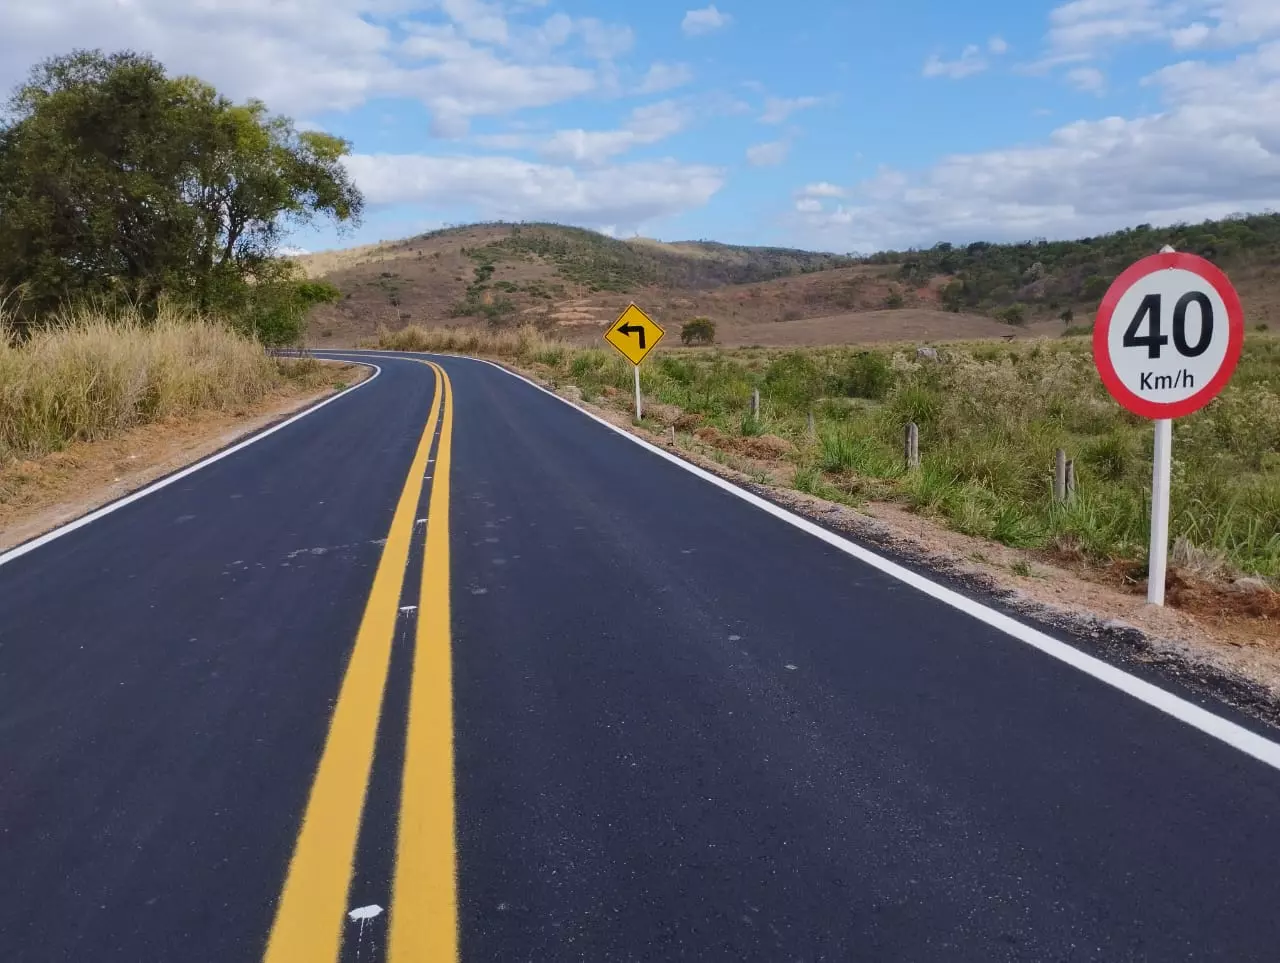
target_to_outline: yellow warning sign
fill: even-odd
[[[632,302],[604,335],[607,341],[633,364],[638,366],[647,355],[665,335],[664,330]]]

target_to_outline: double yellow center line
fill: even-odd
[[[434,372],[437,386],[425,427],[397,505],[332,718],[269,939],[264,963],[335,963],[339,960],[350,884],[417,510],[439,422],[428,514],[408,715],[399,828],[390,914],[389,959],[394,963],[450,963],[458,958],[449,567],[449,490],[453,413],[452,383],[440,365],[425,361]]]

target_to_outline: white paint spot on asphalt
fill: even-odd
[[[399,612],[403,614],[411,613],[416,612],[418,606],[414,605],[407,605],[399,608]]]
[[[488,593],[488,589],[483,587],[475,586],[470,589],[470,593],[473,595],[484,595]]]
[[[504,558],[495,558],[491,560],[493,565],[505,565],[508,561]]]
[[[696,551],[693,549],[685,549],[681,550],[681,554],[688,555],[692,554]]]
[[[737,642],[741,640],[741,635],[729,635],[729,641]]]
[[[501,540],[496,537],[488,537],[483,540],[487,543],[497,543]]]
[[[786,670],[793,671],[797,670],[797,666],[793,664],[785,664],[784,667]]]
[[[177,517],[175,520],[175,524],[183,524],[195,519],[197,516],[193,514],[185,514]]]
[[[347,914],[350,920],[359,924],[357,940],[356,956],[359,960],[364,928],[369,922],[383,913],[383,908],[377,904],[369,904],[369,905],[353,909]]]
[[[415,520],[415,527],[425,527],[427,523],[426,517]]]

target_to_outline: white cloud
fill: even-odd
[[[515,7],[481,0],[293,0],[271,3],[229,2],[179,3],[163,0],[42,0],[37,4],[0,3],[0,88],[18,83],[31,62],[78,47],[148,50],[174,71],[197,74],[234,98],[261,97],[272,109],[290,113],[353,109],[376,97],[411,97],[431,108],[438,131],[454,135],[464,131],[469,117],[545,106],[600,89],[608,83],[608,63],[575,61],[574,54],[604,62],[631,46],[631,29],[587,18],[578,21],[557,13],[535,27],[517,22]],[[564,46],[575,37],[579,43],[572,50]]]
[[[989,65],[986,59],[982,56],[980,48],[973,43],[964,48],[959,59],[951,61],[945,61],[935,54],[930,56],[923,66],[922,75],[927,78],[946,77],[955,80],[962,79],[985,71]]]
[[[1163,94],[1163,111],[1133,118],[1114,117],[1065,125],[1040,144],[948,157],[916,176],[885,168],[851,192],[850,200],[832,210],[796,214],[809,242],[849,251],[931,244],[938,240],[1015,239],[1090,235],[1132,224],[1195,221],[1250,210],[1280,209],[1280,92],[1280,42],[1274,42],[1224,63],[1198,61],[1175,64],[1154,73],[1143,82]]]
[[[1097,57],[1118,46],[1141,42],[1161,43],[1182,50],[1211,46],[1229,46],[1257,43],[1280,34],[1280,5],[1273,0],[1072,0],[1051,10],[1048,38],[1050,60],[1070,56]]]
[[[835,198],[844,197],[847,193],[844,188],[827,182],[817,182],[805,186],[798,193],[805,197],[812,198]]]
[[[988,50],[993,54],[998,56],[1007,53],[1011,46],[1001,37],[997,35],[990,38],[988,42]]]
[[[790,145],[787,141],[781,140],[753,145],[746,150],[746,157],[751,166],[776,166],[785,162],[789,153]]]
[[[687,11],[681,25],[685,35],[690,37],[704,35],[723,28],[730,24],[733,18],[728,14],[721,12],[712,4],[705,8]]]
[[[618,231],[637,228],[644,223],[704,205],[724,184],[723,171],[705,165],[683,165],[672,161],[626,164],[580,172],[568,167],[539,164],[508,157],[437,157],[418,155],[358,155],[348,158],[346,164],[371,205],[419,203],[474,206],[483,218],[565,221],[597,227],[611,226]]]
[[[685,64],[681,63],[671,64],[660,62],[654,62],[651,66],[635,92],[643,94],[648,93],[657,93],[683,86],[692,80],[693,76],[692,70]]]
[[[821,212],[823,208],[822,202],[814,198],[804,197],[795,201],[795,210],[802,213],[814,213]]]
[[[667,100],[634,109],[622,129],[601,131],[588,131],[580,129],[558,131],[538,147],[539,153],[552,160],[593,164],[599,164],[639,146],[656,143],[685,129],[692,118],[691,110],[675,101]]]
[[[605,23],[595,18],[586,18],[578,22],[577,28],[581,35],[586,49],[595,59],[610,60],[628,51],[634,42],[633,32],[628,26]]]
[[[822,103],[824,98],[813,96],[803,96],[795,98],[768,97],[765,101],[762,113],[759,119],[761,123],[772,124],[782,123],[797,111],[811,108]]]
[[[1098,68],[1086,66],[1069,69],[1065,75],[1068,83],[1077,90],[1088,93],[1092,93],[1100,95],[1105,92],[1107,82],[1105,74]]]

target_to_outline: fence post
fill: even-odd
[[[814,413],[810,410],[807,416],[807,433],[809,438],[812,439],[816,437],[816,429]]]
[[[1053,489],[1053,501],[1060,504],[1066,500],[1067,474],[1066,464],[1067,466],[1066,451],[1060,448],[1056,450]]]
[[[907,425],[905,431],[905,461],[908,469],[916,469],[920,466],[919,445],[919,432],[918,425],[913,422]]]
[[[754,388],[752,393],[751,404],[751,416],[753,420],[759,420],[760,404],[760,393],[758,388]]]
[[[673,424],[670,428],[669,443],[673,448],[676,444],[676,429]]]
[[[1065,491],[1067,501],[1070,502],[1074,500],[1076,492],[1076,478],[1074,464],[1074,459],[1069,459],[1066,464],[1066,487]]]

